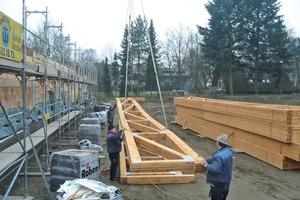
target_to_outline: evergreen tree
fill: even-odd
[[[229,82],[230,94],[233,94],[233,80],[232,75],[236,62],[237,56],[235,53],[238,49],[237,43],[238,44],[241,37],[237,31],[243,22],[240,8],[241,4],[241,0],[213,0],[206,5],[207,10],[211,16],[209,20],[209,28],[199,27],[199,31],[203,38],[203,43],[201,43],[201,48],[203,51],[205,57],[210,60],[212,64],[215,68],[215,73],[219,73],[223,75],[223,79],[226,73],[229,78]]]
[[[103,81],[104,88],[104,92],[107,97],[112,97],[111,82],[111,80],[109,70],[108,58],[106,56],[105,60],[104,71],[102,79]]]
[[[286,74],[284,67],[284,64],[288,63],[291,56],[288,52],[288,44],[290,43],[286,29],[283,23],[282,17],[277,14],[280,8],[280,4],[275,0],[260,0],[246,1],[244,0],[245,12],[245,22],[244,27],[246,34],[244,37],[246,41],[243,45],[245,49],[244,55],[244,60],[249,63],[248,67],[249,79],[253,80],[254,84],[255,93],[259,93],[258,84],[262,82],[266,77],[273,82],[275,89],[280,89],[280,84],[281,80]]]
[[[151,92],[158,89],[157,88],[155,73],[154,69],[152,56],[151,51],[151,49],[150,49],[148,55],[147,59],[147,63],[146,65],[147,67],[145,77],[146,75],[145,86],[146,90]],[[161,55],[159,51],[160,51],[160,47],[157,40],[155,29],[153,24],[153,20],[150,21],[149,31],[149,35],[151,47],[149,44],[149,48],[151,48],[152,48],[153,58],[154,56],[154,62],[156,66],[157,72],[158,72],[160,64],[160,61]],[[152,92],[151,95],[152,97]]]
[[[132,44],[131,48],[132,56],[132,63],[133,63],[131,71],[131,79],[132,85],[133,85],[135,81],[135,91],[134,91],[138,96],[141,86],[142,78],[145,74],[145,67],[142,67],[145,65],[147,56],[148,48],[146,37],[146,33],[145,24],[140,15],[136,18],[136,19],[132,25]]]
[[[123,39],[121,45],[121,51],[119,54],[121,62],[120,71],[120,80],[119,91],[120,97],[125,97],[125,93],[126,78],[127,78],[126,75],[127,71],[126,73],[127,57],[130,58],[130,55],[127,55],[128,46],[129,34],[128,25],[126,25],[124,32]],[[129,92],[127,90],[126,92],[127,93]],[[128,95],[126,94],[126,96]]]
[[[118,91],[119,87],[118,89],[119,84],[120,74],[120,69],[119,71],[120,66],[118,62],[118,57],[116,52],[113,57],[113,61],[111,65],[112,69],[111,71],[112,83],[113,90]]]
[[[266,79],[270,80],[276,88],[280,88],[280,83],[282,78],[286,77],[286,73],[283,64],[288,62],[290,56],[287,51],[288,35],[283,24],[281,17],[277,15],[279,8],[279,3],[275,0],[241,0],[213,0],[206,5],[207,10],[211,16],[208,28],[199,27],[199,31],[203,38],[202,49],[206,58],[212,62],[215,68],[215,73],[220,73],[226,83],[226,73],[229,77],[229,83],[230,93],[233,94],[233,72],[238,70],[243,72],[244,76],[254,83],[254,91],[258,94],[258,85]]]

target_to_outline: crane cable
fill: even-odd
[[[160,98],[164,119],[165,125],[167,129],[168,127],[166,117],[163,100],[160,88],[160,85],[158,76],[157,69],[154,57],[153,50],[151,42],[150,37],[147,20],[145,14],[142,0],[141,1],[141,5],[144,18],[146,34],[148,41],[151,55],[152,61],[153,66],[155,74],[157,86]],[[125,99],[127,99],[127,92],[128,74],[129,56],[130,48],[131,32],[130,28],[131,24],[131,16],[133,11],[132,6],[132,0],[128,0],[128,4],[127,13],[128,16],[128,9],[130,10],[128,26],[128,40],[127,49],[126,68],[125,87]]]
[[[131,28],[130,30],[131,22],[131,16],[133,11],[132,6],[132,0],[128,0],[127,15],[128,16],[129,15],[128,29],[127,44],[127,50],[126,63],[126,67],[125,84],[125,99],[127,99],[127,92],[128,76],[129,59],[130,46],[131,34]],[[128,15],[128,11],[129,9],[129,13]],[[127,21],[127,16],[126,18]]]
[[[144,12],[143,4],[142,0],[141,1],[142,10],[144,18],[145,26],[147,37],[149,44],[150,51],[152,60],[152,62],[155,74],[157,85],[158,90],[159,92],[160,100],[164,117],[164,120],[166,128],[168,128],[166,117],[164,106],[162,95],[161,96],[160,84],[158,76],[157,69],[154,57],[153,50],[151,42],[150,37],[148,26],[147,20]]]

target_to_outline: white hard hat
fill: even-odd
[[[219,142],[227,145],[228,137],[226,134],[221,134],[221,135],[217,137],[217,141],[219,141]]]

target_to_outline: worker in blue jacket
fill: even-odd
[[[211,198],[211,200],[226,200],[229,190],[230,184],[232,177],[232,165],[233,159],[231,150],[228,148],[227,144],[228,140],[228,136],[225,134],[221,134],[221,135],[217,137],[216,146],[217,144],[217,150],[212,156],[212,157],[206,160],[204,158],[201,162],[201,166],[202,165],[206,168],[207,172],[206,180],[210,185],[211,189],[210,190],[209,195]]]
[[[113,181],[119,181],[119,177],[116,175],[119,162],[119,154],[121,150],[121,145],[123,129],[122,129],[118,131],[116,129],[111,123],[108,127],[108,131],[106,136],[107,144],[107,152],[109,153],[109,157],[111,162],[110,169],[110,180]]]

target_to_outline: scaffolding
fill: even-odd
[[[5,180],[9,179],[9,186],[6,188],[2,200],[7,198],[21,170],[24,169],[24,196],[27,196],[28,159],[34,155],[38,168],[50,198],[52,198],[45,175],[45,171],[49,170],[49,149],[48,144],[53,138],[58,137],[58,148],[61,149],[61,140],[62,134],[68,130],[67,138],[73,137],[70,132],[72,123],[76,126],[77,122],[92,105],[93,97],[97,90],[97,80],[96,73],[97,69],[93,66],[80,66],[80,56],[77,61],[78,50],[75,43],[68,43],[69,46],[74,44],[74,59],[70,59],[70,54],[64,56],[63,41],[63,26],[52,26],[48,24],[48,8],[44,11],[28,11],[24,4],[23,6],[23,25],[20,25],[22,29],[21,52],[22,56],[21,60],[11,59],[1,56],[0,59],[0,77],[4,76],[14,82],[20,82],[21,87],[21,91],[17,90],[13,91],[22,93],[22,99],[21,106],[15,107],[11,104],[7,106],[4,104],[9,104],[10,99],[1,94],[0,99],[0,131],[6,132],[0,139],[0,183]],[[45,17],[44,36],[40,37],[27,29],[27,17],[33,13],[43,14]],[[59,49],[49,44],[48,33],[48,28],[58,28],[60,31],[60,38],[61,45]],[[46,156],[46,163],[44,167],[39,160],[38,152],[42,147]],[[27,44],[28,38],[32,39],[35,43]],[[0,13],[4,18],[9,19],[5,14]],[[0,85],[0,89],[5,87],[9,86]],[[84,98],[83,94],[90,94]],[[4,92],[4,88],[0,92]]]

